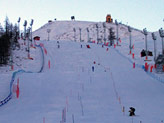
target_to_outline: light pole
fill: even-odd
[[[26,34],[27,38],[28,43],[27,41],[28,45],[28,49],[27,47],[28,55],[28,59],[30,56],[30,48],[29,44],[30,38],[30,32],[31,28],[29,27],[27,30],[27,36]]]
[[[27,21],[25,20],[23,27],[24,25],[24,40],[26,40],[26,31]]]
[[[97,41],[99,44],[99,33],[98,24],[96,24],[97,32]]]
[[[152,34],[152,38],[154,41],[154,62],[156,59],[156,42],[155,42],[157,38],[153,32]]]
[[[18,39],[20,36],[20,22],[21,18],[19,16],[17,23],[18,21]]]
[[[104,21],[103,25],[104,31],[104,41],[106,44],[106,23]]]
[[[27,21],[25,20],[23,27],[24,25],[24,43],[25,45],[26,37],[26,31]]]
[[[130,26],[128,26],[128,30],[130,34],[129,39],[130,41],[129,45],[130,53],[131,55],[132,45],[132,38],[131,33],[132,31]]]
[[[162,53],[164,56],[164,45],[163,41],[164,35],[164,31],[161,27],[159,30],[159,33],[162,40]]]
[[[90,42],[89,30],[89,28],[87,28],[87,32],[88,38],[88,42]]]
[[[76,43],[76,30],[77,29],[73,28],[74,34],[74,40]]]
[[[51,29],[47,29],[48,37],[48,42],[49,40],[49,34],[51,31]]]
[[[31,30],[31,44],[32,42],[32,28],[34,20],[32,18],[31,20],[31,24],[30,22]]]
[[[148,52],[147,41],[147,37],[148,33],[146,28],[143,29],[143,33],[145,36],[145,42],[146,54],[146,61],[148,58]]]
[[[117,32],[117,36],[116,41],[117,39],[117,46],[118,44],[118,25],[119,25],[116,19],[115,22],[117,29],[116,28]]]
[[[80,34],[80,43],[81,41],[81,28],[79,28]]]

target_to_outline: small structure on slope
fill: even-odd
[[[113,19],[112,19],[110,14],[109,13],[106,17],[106,22],[109,23],[113,23]]]

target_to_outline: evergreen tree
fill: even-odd
[[[19,45],[16,44],[18,44],[17,37],[18,33],[17,32],[17,25],[13,26],[13,24],[9,22],[8,16],[7,18],[6,16],[5,23],[5,29],[3,29],[3,28],[0,24],[0,65],[5,65],[7,64],[9,60],[12,55],[12,50],[16,48],[14,47]]]
[[[109,32],[108,40],[110,40],[110,45],[112,46],[114,43],[115,38],[116,39],[115,35],[115,31],[114,33],[113,28],[111,28],[110,27]]]

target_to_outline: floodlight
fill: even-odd
[[[132,32],[131,28],[132,27],[128,26],[128,31],[131,32]]]
[[[87,28],[87,32],[89,32],[89,28]]]
[[[27,22],[26,19],[23,26],[27,26]]]
[[[19,16],[18,20],[18,24],[20,22],[21,18]]]
[[[51,31],[51,29],[47,29],[47,33],[50,33]]]
[[[33,25],[33,21],[35,20],[31,19],[30,27],[31,26]]]
[[[98,28],[98,24],[96,24],[96,28]]]
[[[144,35],[148,35],[147,29],[145,27],[143,30]]]
[[[160,28],[159,31],[160,37],[164,37],[164,32],[162,28]]]
[[[116,21],[115,19],[115,24],[118,25],[117,19]]]
[[[152,35],[153,40],[156,40],[157,38],[153,32]]]

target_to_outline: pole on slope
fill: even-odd
[[[157,38],[153,32],[152,34],[152,38],[154,41],[154,62],[156,59],[156,40]]]
[[[130,34],[129,37],[129,41],[130,41],[129,45],[130,53],[131,55],[132,45],[132,38],[131,34],[132,30],[130,26],[128,26],[128,30]]]
[[[23,27],[24,25],[24,42],[25,44],[26,36],[26,31],[27,21],[25,19],[24,23]]]
[[[145,42],[146,54],[146,61],[148,58],[148,50],[147,41],[147,37],[148,33],[146,28],[143,29],[143,33],[145,36]]]
[[[32,19],[31,18],[31,23],[30,24],[31,28],[30,32],[31,30],[31,45],[32,43],[32,39],[33,41],[32,36],[32,28],[34,20]]]
[[[81,28],[79,28],[80,36],[80,43],[82,41],[81,38]]]
[[[97,43],[99,43],[99,29],[98,24],[96,24],[97,36]]]
[[[106,45],[106,23],[104,21],[103,25],[104,31],[104,41]]]
[[[49,34],[51,31],[51,29],[47,29],[48,37],[48,42],[50,39],[50,35]]]
[[[164,35],[164,31],[161,27],[159,30],[159,33],[162,40],[162,53],[164,56],[164,45],[163,41]]]
[[[77,29],[73,28],[74,34],[74,40],[76,43],[76,30]]]
[[[117,44],[118,46],[118,38],[119,40],[118,36],[119,38],[118,33],[118,28],[119,24],[118,23],[116,19],[115,21],[117,33],[117,38],[116,36]]]
[[[21,18],[19,16],[17,23],[18,21],[18,39],[20,36],[20,22]]]
[[[85,29],[87,30],[88,42],[90,42],[89,30],[89,28]]]

